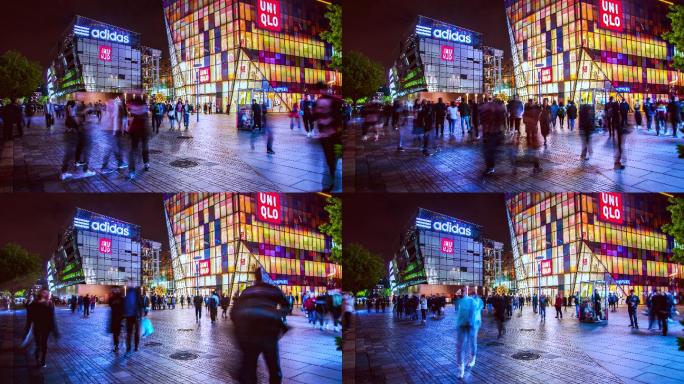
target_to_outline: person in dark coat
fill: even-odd
[[[193,304],[195,309],[196,321],[197,322],[201,321],[202,311],[202,305],[204,302],[202,297],[198,292],[193,298]]]
[[[254,130],[258,129],[262,129],[262,109],[261,105],[255,100],[257,99],[253,99],[252,102],[251,108],[253,116],[253,128]]]
[[[553,123],[552,118],[553,118],[555,122],[555,113],[552,117],[551,107],[548,103],[548,99],[544,97],[543,101],[541,114],[539,118],[540,126],[540,130],[544,141],[543,143],[545,147],[547,144],[547,136],[549,135],[551,128],[551,124]]]
[[[444,128],[446,116],[447,107],[444,103],[442,98],[438,98],[438,102],[434,106],[435,119],[435,123],[436,135],[443,136],[444,134]]]
[[[240,373],[240,383],[257,383],[257,364],[259,356],[263,354],[269,373],[269,382],[273,384],[282,383],[282,372],[280,366],[279,350],[278,341],[287,328],[282,321],[287,312],[288,304],[282,291],[276,287],[263,281],[261,268],[257,268],[254,285],[244,290],[234,302],[230,315],[231,319],[235,326],[234,333],[242,353]]]
[[[677,137],[677,130],[681,122],[681,117],[682,109],[681,105],[678,101],[676,95],[672,95],[670,101],[667,106],[667,110],[670,122],[672,126],[673,133],[673,137]]]
[[[35,299],[27,308],[27,312],[25,334],[27,335],[32,325],[34,338],[36,344],[35,353],[35,359],[37,364],[42,367],[46,367],[47,344],[50,333],[53,333],[58,340],[59,334],[55,319],[55,310],[54,305],[50,299],[50,294],[48,288],[42,288]]]
[[[222,318],[227,318],[227,313],[226,315],[227,310],[230,305],[230,297],[224,293],[221,298],[221,303],[220,303],[222,310]]]
[[[503,324],[504,324],[506,307],[506,302],[503,296],[497,294],[492,298],[492,302],[494,310],[494,315],[497,322],[498,334],[499,339],[505,331]]]
[[[582,145],[581,160],[588,160],[593,154],[591,143],[591,136],[595,128],[595,108],[593,104],[589,103],[581,103],[579,111],[579,127],[582,140]]]
[[[422,153],[426,156],[430,156],[431,154],[428,149],[429,143],[429,134],[433,127],[433,120],[434,116],[433,111],[432,104],[426,100],[423,100],[419,108],[417,115],[415,124],[423,129],[423,149]]]
[[[618,128],[621,127],[621,115],[619,103],[615,101],[614,97],[611,96],[605,106],[605,117],[607,125],[609,132],[609,137],[611,138],[615,136]]]
[[[634,294],[633,288],[630,293],[626,299],[626,303],[628,308],[628,312],[630,319],[630,327],[639,328],[638,323],[637,314],[637,310],[639,303],[640,305],[640,300],[638,296]]]
[[[119,342],[122,325],[124,305],[124,301],[119,288],[117,287],[112,290],[111,295],[109,299],[109,304],[111,309],[110,318],[110,332],[113,334],[114,350],[115,353],[119,351]]]
[[[575,101],[569,101],[568,104],[567,108],[567,112],[568,124],[571,131],[573,131],[575,126],[575,122],[578,116],[578,111],[577,107],[574,102]]]
[[[144,303],[141,293],[140,288],[132,286],[128,287],[123,304],[123,315],[125,319],[126,329],[126,353],[130,353],[131,349],[131,339],[134,335],[134,350],[138,351],[140,336],[140,321],[143,317]]]
[[[671,310],[669,307],[667,297],[661,293],[660,289],[656,289],[656,293],[651,299],[651,309],[656,316],[660,326],[661,326],[663,336],[667,336],[668,328],[668,318]]]

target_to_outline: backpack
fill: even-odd
[[[565,107],[559,107],[557,114],[560,117],[564,117],[566,112],[566,111]]]
[[[339,294],[335,294],[333,295],[332,296],[332,303],[333,307],[340,307],[342,304],[343,299],[341,295]]]

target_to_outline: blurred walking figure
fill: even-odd
[[[219,297],[216,291],[212,291],[212,294],[209,300],[210,316],[212,324],[216,321],[218,308],[220,301]]]
[[[482,125],[482,132],[483,138],[482,145],[485,164],[486,168],[484,172],[484,176],[488,176],[494,174],[497,154],[503,138],[503,130],[506,123],[506,109],[503,103],[498,99],[493,99],[489,96],[486,103],[480,109],[480,118]]]
[[[524,106],[518,95],[516,94],[513,99],[510,103],[510,119],[512,123],[511,126],[515,128],[516,133],[520,134],[520,127],[524,112]]]
[[[589,160],[593,153],[591,142],[591,136],[595,128],[595,108],[593,104],[584,102],[580,106],[579,114],[580,122],[579,128],[582,140],[582,145],[581,160]]]
[[[678,129],[682,119],[681,115],[682,111],[682,108],[677,96],[672,94],[670,104],[669,102],[667,106],[667,110],[669,118],[672,128],[672,133],[673,137],[677,138],[677,129]]]
[[[201,320],[202,314],[202,308],[203,300],[200,294],[199,293],[193,297],[193,303],[195,310],[196,322],[197,324]]]
[[[83,303],[84,313],[83,317],[86,318],[88,318],[90,314],[90,310],[91,306],[90,305],[90,301],[93,299],[88,295],[90,294],[86,294],[83,298]]]
[[[155,102],[152,104],[154,109],[153,112],[153,125],[152,123],[153,132],[158,134],[159,133],[159,129],[162,123],[165,110],[165,108],[164,103],[160,102]]]
[[[262,281],[262,271],[259,267],[255,273],[255,284],[244,290],[234,302],[230,315],[235,327],[235,336],[242,354],[239,382],[245,384],[257,384],[257,364],[259,356],[263,354],[269,373],[269,384],[278,384],[282,382],[282,375],[280,364],[278,340],[288,329],[282,322],[282,318],[286,313],[288,304],[281,290]]]
[[[505,333],[505,329],[503,325],[506,317],[505,313],[506,311],[506,303],[505,298],[501,295],[497,294],[492,298],[492,302],[494,309],[496,322],[497,320],[498,338],[499,338]],[[535,305],[535,312],[536,310],[536,303]]]
[[[548,304],[548,299],[546,295],[542,294],[539,298],[539,305],[540,315],[541,321],[545,322],[546,312],[546,308]]]
[[[139,146],[142,146],[142,155],[145,171],[149,170],[149,121],[149,108],[140,95],[133,102],[129,109],[133,119],[129,129],[129,133],[131,138],[131,146],[129,156],[129,179],[132,180],[136,178],[136,169],[137,155],[139,150]]]
[[[131,353],[131,338],[134,337],[134,350],[138,351],[140,336],[140,321],[143,316],[144,302],[140,292],[140,288],[134,286],[132,280],[130,280],[127,289],[126,295],[124,299],[123,310],[123,315],[125,319],[126,329],[126,353]]]
[[[323,191],[330,191],[334,188],[337,168],[338,152],[341,146],[343,121],[342,107],[343,103],[342,99],[332,94],[330,89],[324,89],[323,93],[316,102],[314,106],[314,114],[318,128],[320,141],[325,157],[329,178],[329,182],[323,184]]]
[[[189,127],[190,113],[192,107],[191,106],[188,102],[187,98],[182,106],[182,110],[183,122],[185,129],[185,131],[188,131]]]
[[[307,137],[312,137],[314,129],[314,117],[313,113],[314,107],[314,101],[312,95],[305,95],[303,99],[300,104],[300,109],[305,130],[307,134]]]
[[[433,127],[434,118],[434,114],[432,106],[428,101],[424,99],[421,103],[417,113],[416,119],[414,122],[414,124],[417,128],[422,129],[423,143],[423,147],[422,152],[424,156],[429,156],[433,155],[428,151],[429,143],[429,138],[430,132]]]
[[[449,126],[449,134],[452,135],[454,134],[456,123],[457,118],[458,120],[458,108],[455,101],[452,101],[447,109],[447,113]],[[394,102],[397,104],[398,100]]]
[[[263,128],[262,117],[263,113],[261,105],[257,103],[256,99],[252,99],[252,103],[251,108],[253,116],[253,125],[252,129],[255,130],[259,129],[260,130],[264,129]]]
[[[73,176],[73,174],[68,172],[73,158],[73,163],[76,169],[82,165],[83,171],[82,176],[87,178],[96,174],[88,169],[88,160],[90,148],[90,139],[86,124],[86,108],[83,102],[78,103],[72,100],[67,103],[67,111],[66,124],[67,128],[64,135],[65,148],[62,165],[61,176],[62,181]]]
[[[296,102],[295,104],[293,104],[291,112],[289,113],[290,123],[290,129],[293,130],[296,121],[297,130],[301,129],[300,114],[299,106]]]
[[[562,298],[559,292],[556,296],[555,300],[554,305],[556,311],[556,315],[555,318],[559,318],[562,319],[562,309],[561,311],[562,305]]]
[[[570,131],[574,131],[575,123],[578,115],[578,111],[577,107],[574,102],[572,100],[568,102],[567,111],[568,124]]]
[[[459,370],[458,374],[459,378],[463,378],[465,374],[465,354],[468,349],[471,354],[471,358],[467,366],[472,369],[475,365],[477,350],[477,336],[481,323],[481,312],[484,306],[483,302],[477,295],[475,290],[472,297],[468,295],[468,286],[465,286],[463,298],[458,301],[457,308],[457,365]]]
[[[124,137],[123,122],[123,117],[124,109],[121,101],[118,96],[115,100],[111,100],[108,104],[107,111],[103,128],[106,132],[104,145],[106,146],[101,171],[103,173],[112,173],[114,169],[109,168],[109,164],[112,154],[116,162],[116,167],[120,169],[128,167],[123,158],[123,149],[122,149]]]
[[[524,108],[523,121],[525,126],[526,136],[526,155],[531,158],[531,160],[534,164],[534,171],[537,172],[541,170],[540,162],[537,151],[540,146],[539,139],[538,126],[542,112],[540,107],[530,99]]]
[[[640,300],[638,296],[634,294],[633,288],[630,293],[626,299],[630,321],[630,327],[637,329],[639,328],[638,323],[637,313],[638,305],[640,304]]]
[[[41,367],[45,368],[46,364],[47,344],[50,333],[54,333],[55,338],[59,340],[59,334],[55,319],[55,310],[54,305],[50,299],[50,294],[48,288],[42,288],[39,292],[36,298],[27,308],[27,312],[25,332],[25,339],[29,336],[29,332],[33,332],[33,337],[35,341],[35,359],[37,364]]]
[[[110,310],[111,308],[110,316],[109,331],[112,333],[113,337],[114,348],[113,352],[116,353],[119,351],[119,343],[122,325],[124,305],[124,301],[119,288],[115,286],[112,290],[109,300]]]
[[[542,108],[539,120],[540,126],[540,131],[544,140],[543,144],[546,148],[547,144],[547,137],[551,130],[551,126],[555,127],[555,120],[557,111],[557,107],[554,100],[554,106],[548,106],[548,99],[544,97],[543,101]],[[555,109],[553,108],[555,105]]]
[[[228,296],[224,293],[221,298],[220,304],[222,309],[222,318],[227,318],[227,317],[226,313],[228,308],[230,305],[230,297]]]

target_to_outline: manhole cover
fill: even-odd
[[[524,352],[519,352],[512,355],[513,358],[519,360],[535,360],[540,358],[541,357],[539,354],[527,351],[522,351]]]
[[[520,331],[527,332],[531,332],[535,331],[535,329],[523,328],[521,328]]]
[[[148,152],[151,154],[159,154],[163,153],[163,151],[155,149],[150,149]]]
[[[161,346],[162,344],[163,343],[155,342],[149,342],[145,344],[145,346],[152,347]]]
[[[198,166],[199,164],[198,162],[188,159],[179,159],[171,162],[170,165],[174,167],[181,168],[190,168]]]
[[[494,341],[486,343],[487,346],[503,346],[504,344],[504,343]]]
[[[193,331],[193,329],[192,328],[188,328],[184,329],[182,328],[176,329],[179,331],[186,332]]]
[[[193,360],[199,357],[197,354],[192,353],[184,351],[180,352],[178,352],[170,355],[171,359],[182,360]]]

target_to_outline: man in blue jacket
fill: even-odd
[[[135,335],[135,345],[134,350],[138,351],[140,336],[140,321],[143,316],[143,311],[144,305],[140,291],[140,287],[135,287],[131,283],[127,289],[126,295],[124,299],[124,306],[123,315],[125,319],[126,329],[126,353],[130,353],[131,349],[131,337]]]

